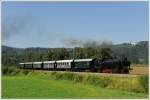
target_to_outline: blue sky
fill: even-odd
[[[142,41],[148,40],[148,2],[144,1],[144,2],[90,2],[12,2],[6,1],[8,2],[2,2],[2,44],[8,46],[24,48],[29,47],[65,47],[64,41],[71,38],[79,40],[107,41],[111,41],[115,44],[127,42],[133,42]]]

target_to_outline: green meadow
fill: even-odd
[[[2,98],[80,98],[119,98],[128,98],[148,98],[148,93],[144,92],[137,91],[133,91],[123,90],[121,87],[120,89],[114,88],[109,88],[112,86],[97,85],[100,83],[95,84],[97,79],[94,78],[90,76],[90,77],[83,74],[82,77],[77,77],[76,74],[69,73],[65,72],[66,73],[54,72],[24,72],[23,74],[19,72],[18,74],[14,75],[6,75],[2,76]],[[85,75],[87,80],[84,79],[84,77]],[[76,77],[76,79],[74,78],[72,77]],[[135,81],[134,84],[136,83]]]

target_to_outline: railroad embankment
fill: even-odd
[[[146,75],[137,75],[119,74],[102,74],[98,73],[78,72],[71,72],[53,71],[43,71],[37,70],[39,71],[33,70],[25,70],[15,69],[11,68],[13,69],[3,69],[3,75],[11,76],[22,75],[31,76],[47,78],[52,78],[56,80],[66,80],[73,81],[75,83],[79,83],[88,84],[101,87],[104,88],[111,89],[115,89],[120,90],[133,92],[140,93],[148,93],[148,76]]]

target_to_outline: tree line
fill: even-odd
[[[54,60],[73,59],[77,59],[96,58],[101,58],[106,57],[104,58],[120,57],[123,55],[127,57],[131,62],[132,63],[134,63],[139,64],[137,63],[147,64],[148,62],[148,42],[146,41],[142,41],[136,44],[137,45],[127,44],[113,45],[109,47],[105,48],[97,47],[84,47],[66,48],[24,48],[26,49],[8,47],[6,46],[2,46],[2,65],[4,65],[11,66],[16,65],[21,62],[27,62],[44,61]]]

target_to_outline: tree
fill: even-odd
[[[101,51],[101,58],[112,58],[112,50],[109,48],[102,48]]]

